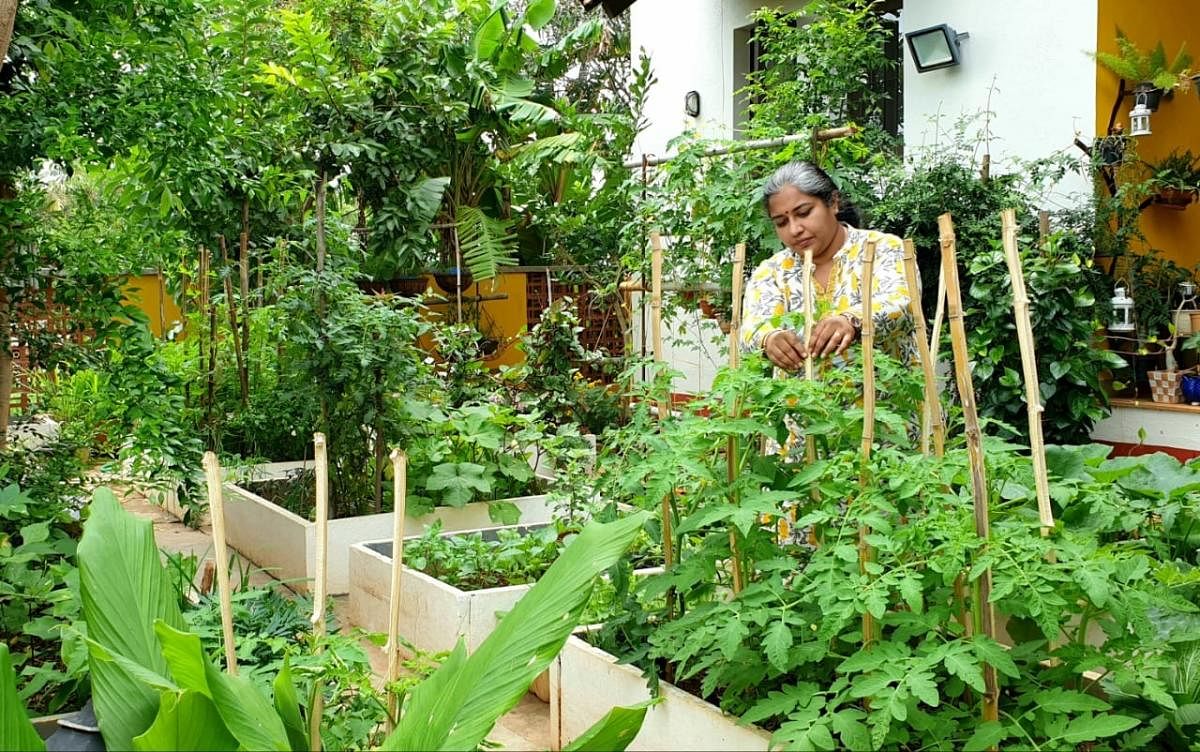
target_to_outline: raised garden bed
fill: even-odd
[[[554,750],[561,749],[575,740],[614,706],[635,704],[651,698],[646,681],[637,667],[619,663],[616,657],[594,646],[577,635],[569,638],[550,668],[551,745]],[[750,750],[768,750],[771,735],[758,727],[739,725],[737,719],[725,714],[717,707],[667,682],[660,682],[661,701],[648,710],[640,733],[626,749],[633,750],[693,749]]]
[[[305,591],[316,570],[316,524],[299,516],[239,485],[227,483],[225,487],[225,512],[228,542],[239,552],[297,590]],[[333,519],[329,520],[328,567],[328,593],[335,595],[349,592],[349,549],[353,544],[378,538],[393,528],[392,512]],[[472,530],[490,526],[489,502],[473,502],[460,507],[439,507],[429,514],[406,518],[405,528],[419,534],[440,520],[445,531]],[[549,521],[550,513],[544,494],[504,500],[520,509],[522,522],[530,525]],[[261,466],[250,476],[254,481],[285,477],[288,473],[305,468],[305,463],[295,462]]]

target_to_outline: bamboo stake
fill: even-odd
[[[741,323],[742,289],[746,247],[744,243],[738,243],[735,248],[735,258],[732,277],[732,306],[729,349],[730,368],[737,368],[740,361],[740,350],[739,331]],[[740,551],[737,541],[736,527],[731,525],[729,531],[729,535],[732,563],[733,592],[735,596],[743,589],[744,577]],[[727,479],[731,487],[737,477],[737,458],[739,453],[738,440],[731,435],[727,442],[726,452],[727,466]],[[741,412],[741,401],[737,398],[732,408],[732,416],[737,417]],[[735,494],[731,499],[734,506],[739,503]]]
[[[205,451],[202,462],[206,474],[208,496],[213,537],[214,553],[217,575],[226,663],[228,674],[237,676],[238,672],[233,627],[232,607],[224,512],[221,470],[216,455],[211,451]]]
[[[935,315],[930,335],[930,349],[932,362],[937,363],[941,341],[941,332],[945,310],[947,290],[944,267],[939,272],[939,279]]]
[[[311,618],[312,633],[317,643],[315,650],[316,655],[324,652],[324,646],[319,639],[326,634],[325,616],[327,576],[328,530],[328,472],[326,438],[322,432],[314,433],[314,451],[316,527],[315,578],[313,596],[313,614]],[[318,752],[321,748],[320,727],[324,706],[323,686],[319,678],[314,682],[309,721],[310,747],[311,752]]]
[[[951,215],[947,213],[939,217],[939,234],[942,253],[942,266],[947,288],[947,304],[955,369],[964,421],[971,475],[976,534],[986,542],[990,535],[988,497],[982,441],[970,368],[957,267],[955,239]],[[979,632],[994,640],[996,636],[994,607],[990,600],[991,572],[989,567],[983,571],[975,583],[975,609],[974,618]],[[985,722],[999,720],[999,699],[996,669],[985,661],[983,668],[985,687],[982,716]]]
[[[860,489],[866,489],[870,482],[869,468],[875,433],[875,417],[876,395],[874,359],[874,320],[872,304],[873,288],[873,272],[876,241],[868,240],[864,247],[861,286],[862,314],[861,344],[863,367],[863,398],[864,418],[861,450]],[[867,564],[874,559],[874,552],[866,540],[871,531],[868,525],[860,525],[858,541],[860,574],[867,575]],[[876,640],[876,624],[872,613],[864,612],[862,616],[862,637],[864,649],[869,648]]]
[[[651,319],[653,343],[653,350],[655,362],[660,364],[664,361],[661,314],[662,300],[662,266],[663,248],[660,234],[656,230],[649,232],[652,250],[652,264]],[[663,497],[661,505],[661,514],[664,566],[669,569],[674,561],[673,538],[670,503],[670,493]],[[666,398],[658,401],[658,418],[660,423],[666,420],[670,413],[670,391],[668,386]]]
[[[1014,209],[1006,209],[1001,212],[1003,245],[1013,288],[1013,305],[1022,359],[1035,486],[1042,536],[1047,538],[1055,525],[1050,500],[1041,415],[1044,410],[1040,398],[1040,390],[1028,297],[1018,250],[1016,217]]]
[[[814,269],[812,248],[805,248],[802,276],[804,324],[803,335],[806,349],[810,346],[814,322],[815,309],[813,277]],[[816,460],[815,439],[810,432],[806,430],[805,435],[806,462],[812,465]],[[805,360],[805,380],[812,381],[815,377],[815,360],[810,352]]]
[[[389,597],[389,624],[385,652],[388,658],[386,681],[388,696],[388,713],[385,722],[385,729],[389,734],[394,728],[399,712],[400,696],[390,689],[399,678],[401,664],[400,647],[398,638],[401,609],[400,599],[406,498],[406,484],[407,456],[402,450],[394,449],[390,455],[394,473],[394,495],[392,551],[392,567]]]
[[[226,275],[224,279],[224,287],[235,355],[238,372],[241,402],[244,408],[248,406],[249,390],[248,368],[246,362],[246,354],[239,340],[239,332],[237,308],[234,302],[232,279]]]
[[[932,436],[934,454],[938,457],[944,456],[944,437],[945,425],[936,378],[935,365],[927,336],[927,326],[921,302],[920,288],[914,243],[906,238],[903,242],[903,259],[906,281],[910,294],[910,305],[915,327],[915,340],[924,378],[924,394],[922,433],[922,453],[929,455],[929,441]]]

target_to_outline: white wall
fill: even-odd
[[[658,81],[649,94],[645,116],[650,124],[635,144],[635,154],[665,155],[668,142],[688,129],[695,128],[710,137],[733,138],[734,55],[748,55],[745,49],[734,50],[734,30],[750,23],[750,13],[766,4],[756,0],[639,0],[631,8],[631,47],[636,66],[641,49],[650,56],[653,71]],[[684,108],[685,94],[692,90],[699,91],[701,99],[700,118],[687,118]],[[785,9],[801,8],[807,0],[789,0],[773,4]]]
[[[900,17],[901,33],[942,23],[971,36],[961,41],[962,65],[918,74],[905,47],[904,94],[904,140],[908,148],[937,142],[939,129],[944,133],[959,116],[989,109],[995,114],[990,122],[992,162],[1011,156],[1032,159],[1063,150],[1077,156],[1082,154],[1072,145],[1077,133],[1085,144],[1092,142],[1095,119],[1095,63],[1089,54],[1096,46],[1098,0],[906,0]],[[1071,193],[1090,191],[1089,182],[1079,175],[1065,180],[1052,197],[1055,205],[1064,205]]]

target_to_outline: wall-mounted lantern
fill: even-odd
[[[1146,102],[1146,94],[1138,92],[1135,105],[1130,112],[1130,135],[1135,136],[1140,136],[1151,135],[1150,122],[1151,111]]]

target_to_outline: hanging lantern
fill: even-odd
[[[1175,320],[1176,334],[1183,337],[1193,334],[1195,330],[1191,322],[1192,316],[1198,313],[1196,305],[1196,284],[1190,281],[1184,281],[1179,283],[1181,301],[1175,313]]]
[[[1114,291],[1114,295],[1111,300],[1113,313],[1112,322],[1108,327],[1110,331],[1119,332],[1135,332],[1135,325],[1133,317],[1134,300],[1127,296],[1125,286],[1117,286]]]
[[[1130,136],[1142,136],[1151,134],[1150,123],[1151,110],[1146,103],[1146,95],[1138,92],[1135,106],[1130,113]]]

